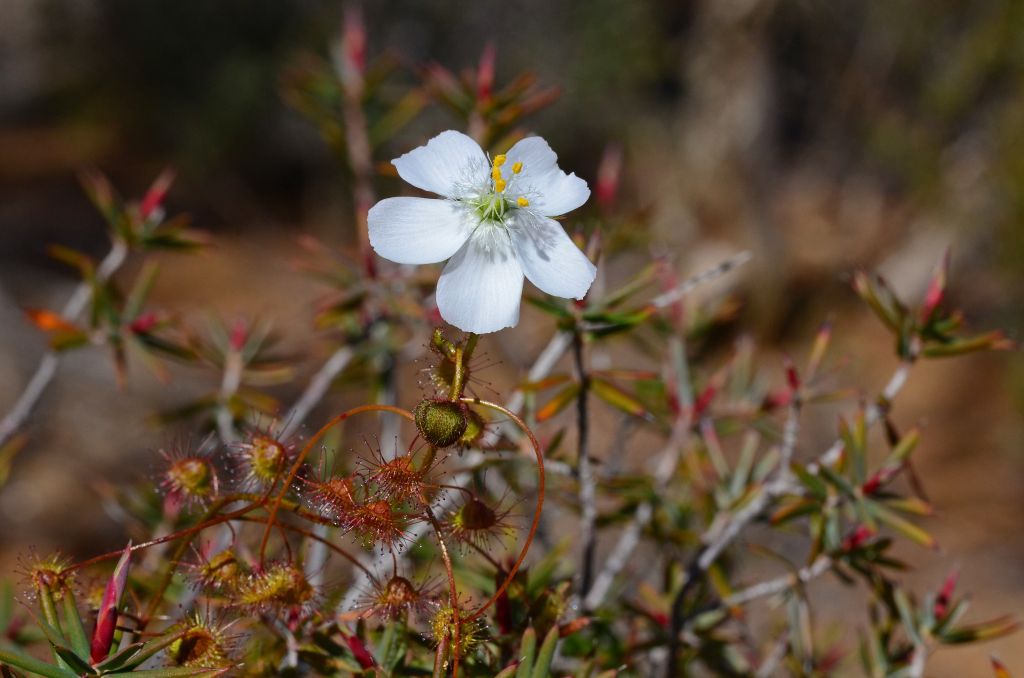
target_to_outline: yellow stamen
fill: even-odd
[[[495,190],[499,193],[504,191],[506,185],[506,181],[499,178],[495,180]]]
[[[495,168],[502,166],[506,160],[506,155],[497,155],[494,159],[493,164]]]
[[[493,180],[497,182],[502,179],[501,170],[497,167],[492,168],[492,176]]]
[[[517,203],[519,207],[525,207],[529,206],[529,202],[526,198],[522,197],[517,198]]]
[[[522,162],[518,162],[513,164],[513,171],[515,174],[519,174],[522,170],[523,164]]]

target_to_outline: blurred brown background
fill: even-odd
[[[1024,268],[1024,4],[1013,0],[558,0],[380,0],[364,5],[371,54],[393,47],[412,65],[434,60],[455,71],[474,65],[488,40],[498,45],[498,84],[527,68],[566,90],[560,102],[526,122],[559,152],[561,166],[592,181],[607,142],[621,143],[627,157],[620,201],[651,208],[654,234],[672,250],[683,272],[698,270],[743,247],[756,255],[742,275],[743,324],[773,360],[781,349],[801,356],[818,323],[833,312],[839,351],[855,354],[844,378],[870,394],[882,386],[895,365],[888,336],[849,290],[848,273],[856,265],[878,269],[909,300],[919,299],[943,247],[953,246],[952,293],[974,330],[1003,327],[1019,338]],[[341,248],[353,242],[349,185],[314,127],[282,102],[279,91],[281,69],[301,51],[323,52],[340,25],[340,4],[323,0],[3,0],[0,4],[0,410],[6,411],[34,370],[46,340],[22,318],[22,307],[60,308],[76,282],[68,270],[46,257],[45,246],[57,242],[101,257],[107,247],[102,224],[76,183],[76,170],[97,165],[127,195],[140,195],[165,164],[180,170],[167,208],[192,213],[197,226],[217,234],[218,246],[198,259],[168,257],[154,299],[200,324],[211,308],[226,320],[257,315],[272,320],[292,353],[311,352],[296,381],[273,392],[289,403],[326,351],[309,322],[321,286],[291,269],[299,235],[310,234]],[[964,565],[962,584],[974,594],[971,619],[1024,610],[1024,429],[1021,425],[1024,365],[1014,354],[929,363],[916,370],[894,413],[900,425],[927,424],[918,470],[940,515],[927,521],[944,548],[938,555],[908,547],[903,554],[919,568],[911,578],[934,588],[955,562]],[[117,390],[106,353],[85,350],[68,357],[28,429],[32,439],[0,493],[0,568],[9,573],[17,554],[33,544],[44,552],[58,545],[82,556],[115,547],[124,536],[115,511],[101,500],[102,482],[126,484],[151,472],[154,451],[174,435],[146,424],[145,417],[217,386],[206,373],[177,366],[169,388],[136,368],[129,392]],[[490,378],[511,386],[545,342],[538,317],[525,312],[521,327],[487,338],[488,349],[503,361]],[[929,665],[936,676],[988,675],[986,653],[998,652],[1015,675],[1024,675],[1024,635],[937,656]],[[376,160],[386,160],[456,122],[435,105]],[[824,418],[807,429],[801,448],[809,456],[835,437],[834,419]],[[823,601],[825,620],[846,614],[847,597]],[[381,179],[380,194],[396,192],[397,182]],[[410,70],[392,86],[417,83]]]

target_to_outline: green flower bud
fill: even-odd
[[[467,429],[469,422],[466,405],[441,398],[424,398],[417,406],[414,412],[417,429],[425,440],[431,445],[437,448],[448,447],[458,442]]]
[[[474,496],[457,511],[454,519],[456,526],[460,529],[468,531],[487,531],[496,525],[499,519],[495,512],[486,504]]]
[[[467,408],[467,426],[459,440],[460,444],[466,447],[471,447],[477,444],[483,435],[485,427],[485,423],[483,419],[477,412],[470,408]]]

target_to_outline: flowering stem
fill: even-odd
[[[528,437],[535,451],[538,464],[538,501],[533,522],[522,550],[517,560],[510,570],[505,580],[488,601],[471,615],[463,620],[465,624],[480,617],[501,595],[510,584],[525,558],[538,528],[544,501],[545,485],[545,477],[543,453],[533,433],[525,423],[514,413],[508,409],[497,404],[473,398],[461,398],[462,402],[490,408],[503,414],[515,422]]]
[[[454,371],[449,399],[453,401],[458,399],[461,395],[463,388],[463,384],[465,375],[463,346],[460,344],[455,345],[454,367]]]
[[[265,553],[270,534],[278,511],[305,458],[316,443],[330,428],[351,416],[358,413],[370,411],[388,411],[405,417],[411,421],[416,422],[413,414],[400,408],[384,405],[364,405],[347,411],[337,416],[322,427],[309,441],[297,458],[284,482],[281,490],[277,497],[273,506],[269,512],[268,524],[263,536],[260,549],[260,563],[263,564],[265,560]]]
[[[479,337],[478,333],[470,333],[466,343],[463,360],[465,365],[468,365],[472,357],[478,343]]]

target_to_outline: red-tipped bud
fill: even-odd
[[[127,584],[131,549],[130,541],[123,554],[117,564],[104,592],[98,613],[91,645],[90,659],[93,664],[97,664],[107,658],[114,636],[118,614],[118,609]]]
[[[129,328],[133,334],[143,334],[148,332],[158,323],[158,317],[156,313],[152,312],[148,312],[139,316],[135,321],[130,324]]]
[[[248,333],[248,325],[245,320],[239,319],[234,324],[231,331],[229,339],[231,349],[235,351],[241,351],[245,344]]]
[[[171,168],[167,168],[156,179],[140,203],[139,208],[140,214],[143,220],[148,219],[157,208],[161,206],[176,176],[176,172]]]
[[[342,47],[346,77],[350,77],[358,74],[360,81],[366,67],[366,32],[361,11],[356,5],[349,5],[345,7],[344,18],[344,26],[342,38]]]
[[[788,356],[784,356],[784,362],[786,373],[787,382],[789,386],[793,391],[797,391],[800,386],[800,379],[792,359]]]
[[[860,547],[862,545],[875,534],[872,530],[862,525],[857,527],[851,535],[844,540],[843,545],[843,551],[848,552]]]
[[[597,179],[595,187],[595,196],[598,203],[603,209],[610,209],[613,205],[618,190],[623,160],[623,154],[621,146],[615,143],[608,143],[605,148],[599,165]]]
[[[480,58],[477,75],[477,97],[478,103],[482,103],[490,98],[493,90],[495,74],[496,47],[493,42],[488,42],[483,51]]]
[[[990,659],[996,678],[1012,678],[1012,676],[1000,660],[993,656]]]
[[[951,250],[947,246],[937,265],[930,282],[920,313],[920,323],[927,323],[944,297],[947,284]]]
[[[710,404],[717,393],[719,385],[717,381],[713,381],[705,387],[696,400],[694,404],[694,417],[700,417]]]
[[[363,669],[371,669],[374,665],[373,658],[361,640],[353,634],[347,633],[344,628],[339,628],[339,631],[358,662]]]
[[[936,599],[934,607],[934,613],[937,618],[942,618],[946,613],[960,574],[960,568],[956,567],[948,576],[939,594]]]

